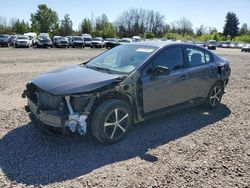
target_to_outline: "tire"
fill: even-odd
[[[122,140],[126,135],[127,134],[132,123],[132,112],[130,106],[125,102],[120,100],[114,99],[110,99],[100,104],[97,108],[93,114],[91,124],[91,130],[94,137],[99,141],[104,144],[107,144],[116,143]]]
[[[204,105],[206,108],[213,109],[219,106],[220,103],[222,98],[223,92],[223,88],[221,84],[217,83],[210,89],[210,91],[205,101]]]

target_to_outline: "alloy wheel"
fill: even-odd
[[[114,140],[118,139],[123,136],[126,132],[129,126],[129,115],[127,111],[125,109],[121,108],[116,108],[110,112],[106,118],[104,124],[104,132],[108,138]]]
[[[210,104],[214,107],[220,103],[221,97],[222,96],[221,93],[222,91],[220,87],[216,86],[215,86],[212,91],[210,97]]]

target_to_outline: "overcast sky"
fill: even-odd
[[[1,8],[0,17],[4,17],[8,20],[15,18],[23,19],[26,21],[30,21],[30,14],[36,12],[38,4],[42,4],[43,3],[57,12],[59,16],[59,20],[63,18],[65,14],[70,14],[70,17],[74,24],[73,28],[77,29],[83,18],[88,18],[100,16],[102,13],[106,14],[112,23],[122,12],[131,8],[143,8],[158,11],[165,16],[165,21],[169,24],[183,17],[187,18],[192,22],[194,29],[201,25],[215,27],[216,27],[220,33],[223,29],[226,13],[230,11],[235,12],[241,24],[246,22],[249,28],[250,24],[250,0],[153,0],[107,0],[103,1],[99,0],[57,0],[8,0],[10,1],[1,0]]]

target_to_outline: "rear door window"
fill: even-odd
[[[207,53],[202,50],[196,48],[188,47],[187,46],[186,51],[188,62],[189,67],[199,66],[211,61],[211,59],[210,54]]]

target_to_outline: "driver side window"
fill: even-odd
[[[183,56],[183,52],[182,47],[172,47],[167,49],[161,53],[153,60],[154,66],[154,67],[161,66],[168,67],[169,70],[172,71],[178,70],[183,68],[184,66]]]

